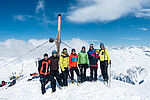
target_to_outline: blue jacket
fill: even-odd
[[[94,54],[97,49],[92,48],[94,49],[92,50],[89,49],[88,52],[89,61],[91,57],[91,54]]]

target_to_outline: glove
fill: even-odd
[[[64,67],[63,69],[62,67],[62,71],[65,71]]]

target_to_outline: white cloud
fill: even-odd
[[[26,19],[27,18],[22,15],[15,15],[17,16],[13,16],[14,20],[25,21]]]
[[[128,37],[130,38],[119,38],[123,40],[128,40],[135,41],[142,40],[139,38],[132,38]]]
[[[137,13],[139,9],[141,9],[146,5],[150,4],[150,0],[118,0],[76,0],[78,1],[78,5],[70,7],[70,11],[68,13],[67,19],[71,20],[70,21],[82,23],[89,22],[99,22],[110,21],[115,20],[121,17],[126,16],[130,14]]]
[[[39,0],[36,7],[36,13],[40,13],[38,12],[43,11],[45,10],[45,1],[43,0]]]
[[[139,28],[139,30],[146,31],[149,29],[144,27],[143,28]]]
[[[13,15],[14,20],[24,21],[30,18],[32,18],[39,19],[37,17],[29,15]]]
[[[140,11],[136,13],[135,16],[138,17],[150,17],[150,9],[140,9],[142,10],[138,10]]]
[[[35,15],[34,16],[32,15],[13,15],[13,18],[14,20],[25,21],[32,18],[36,20],[37,21],[39,21],[37,22],[41,24],[39,25],[44,25],[46,27],[49,25],[47,24],[52,24],[56,22],[54,21],[50,21],[46,15],[45,12],[45,0],[39,0],[37,3],[35,11]]]

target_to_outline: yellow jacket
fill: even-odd
[[[63,68],[67,68],[69,65],[69,55],[68,54],[66,55],[62,53],[61,54],[59,62],[60,66],[60,67],[62,70],[62,71],[66,70]]]
[[[100,61],[103,61],[108,60],[108,63],[110,63],[110,57],[108,52],[106,48],[105,50],[100,50],[99,56],[100,54]]]

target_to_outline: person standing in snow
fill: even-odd
[[[91,54],[90,59],[91,59],[90,62],[91,60],[90,65],[90,81],[96,81],[97,79],[97,75],[98,65],[98,61],[100,58],[99,54],[99,50],[96,50],[94,54]],[[94,80],[93,77],[93,71],[94,73]]]
[[[100,46],[100,54],[99,52],[100,58],[100,66],[102,75],[105,82],[108,82],[108,66],[110,63],[110,57],[108,52],[103,43],[101,43]]]
[[[59,72],[59,56],[57,54],[56,50],[54,50],[52,51],[52,55],[53,56],[49,57],[50,63],[50,73],[54,79],[54,77],[55,77],[60,86],[63,87],[63,82],[62,84],[61,78]]]
[[[89,64],[89,61],[87,52],[84,50],[86,50],[85,46],[83,46],[81,51],[78,55],[78,65],[80,69],[80,73],[81,81],[82,82],[86,81],[86,69]]]
[[[94,54],[96,50],[95,48],[94,50],[94,45],[92,44],[90,44],[88,52],[89,62],[92,62],[90,61],[91,59],[91,54]]]
[[[59,63],[60,65],[60,67],[62,71],[63,80],[63,84],[64,86],[68,86],[68,82],[67,81],[69,73],[68,69],[69,63],[69,56],[67,52],[67,50],[68,49],[64,48],[61,54]]]
[[[38,71],[40,75],[40,79],[41,85],[42,94],[44,94],[46,92],[45,87],[45,86],[49,80],[50,82],[51,80],[51,84],[52,92],[55,92],[56,90],[56,80],[51,76],[50,71],[50,64],[48,58],[48,54],[45,53],[44,55],[44,59],[43,59],[38,62],[39,64],[38,63],[39,67],[38,65]]]
[[[78,59],[78,55],[76,54],[76,50],[74,49],[73,48],[69,57],[69,65],[71,76],[71,80],[73,84],[74,82],[74,70],[76,72],[77,76],[77,81],[79,81],[79,71],[77,65]]]

